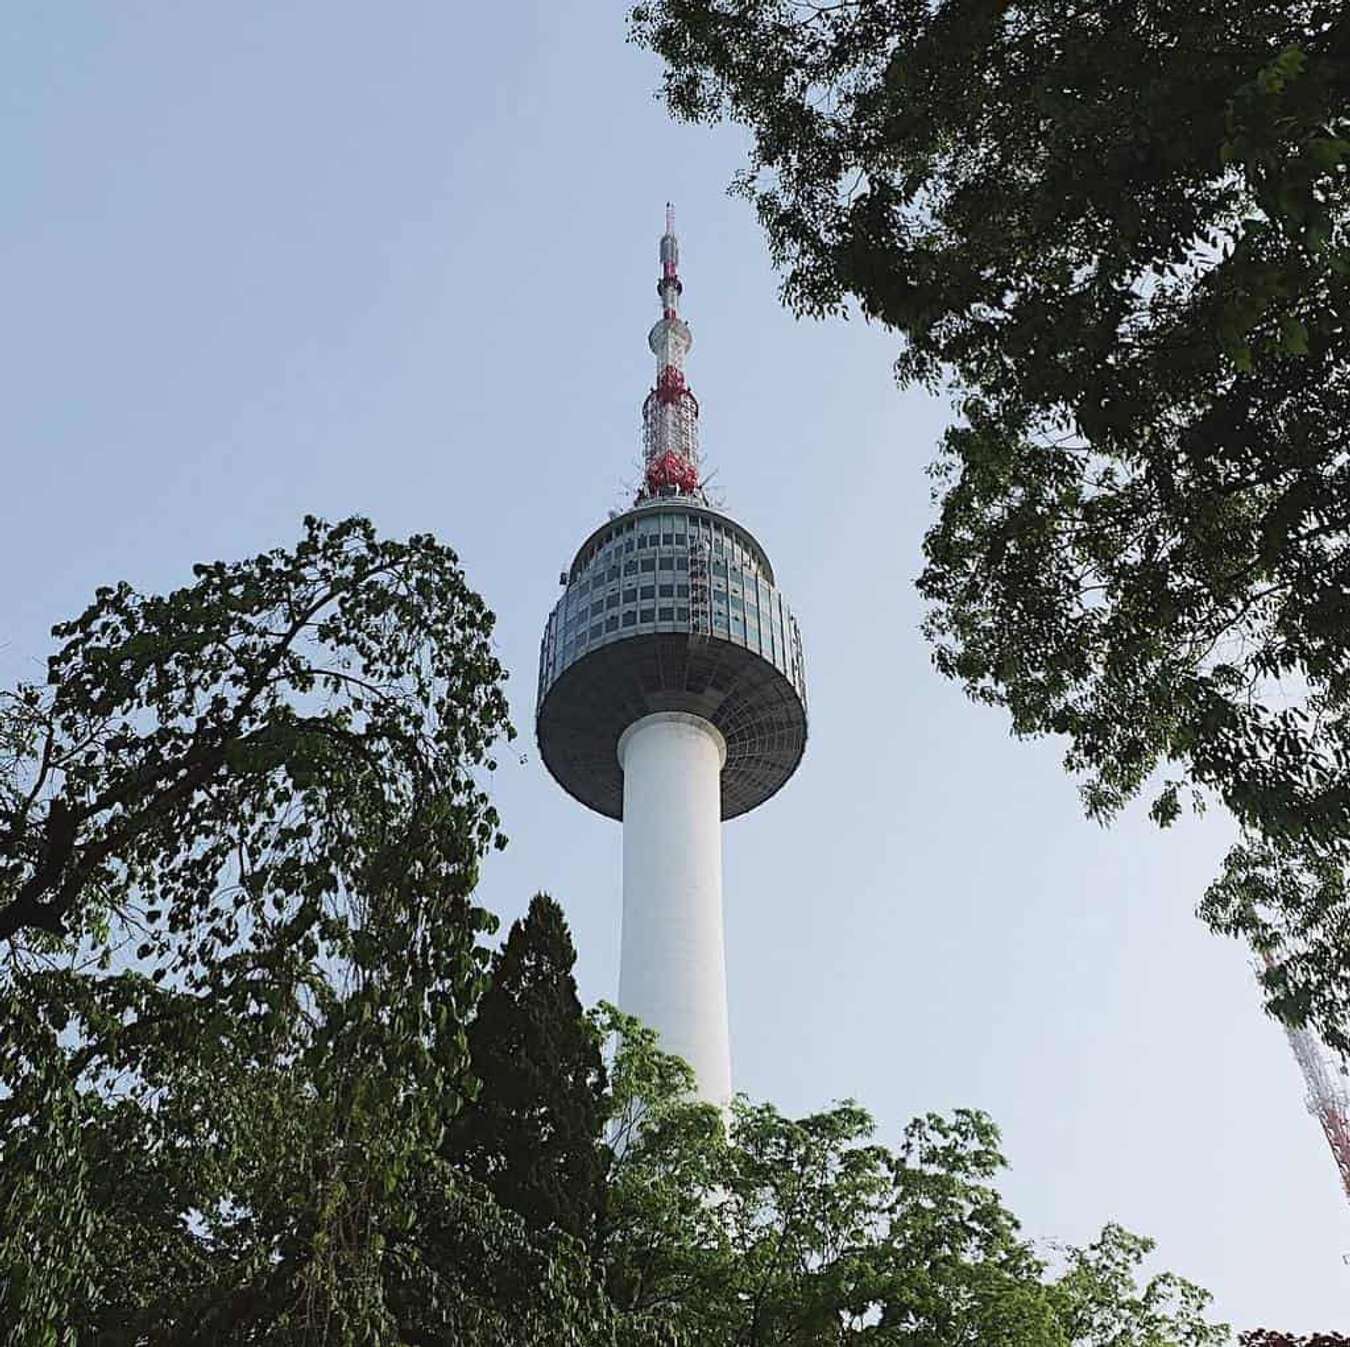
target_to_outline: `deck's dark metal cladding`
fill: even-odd
[[[639,634],[598,646],[569,665],[548,687],[538,710],[536,733],[543,761],[556,779],[576,799],[609,818],[622,819],[623,777],[617,755],[617,742],[624,729],[645,715],[660,711],[682,711],[704,717],[719,730],[727,742],[727,759],[721,778],[723,820],[748,811],[772,796],[794,772],[804,751],[808,727],[802,698],[784,673],[756,652],[721,637],[667,631]]]

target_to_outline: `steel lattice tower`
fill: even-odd
[[[1347,1074],[1344,1068],[1334,1070],[1319,1040],[1307,1029],[1285,1027],[1285,1033],[1307,1086],[1306,1104],[1309,1111],[1320,1123],[1336,1164],[1345,1194],[1350,1199],[1350,1091],[1347,1087]],[[1263,960],[1268,969],[1275,965],[1267,954]]]
[[[1334,1073],[1316,1039],[1306,1029],[1285,1031],[1309,1089],[1306,1099],[1308,1110],[1318,1119],[1333,1155],[1346,1195],[1350,1199],[1350,1096],[1347,1092],[1344,1072]]]

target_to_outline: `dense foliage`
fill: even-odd
[[[295,549],[198,568],[195,584],[162,598],[105,588],[81,617],[60,627],[46,688],[22,687],[0,702],[0,917],[7,940],[0,969],[0,1321],[8,1347],[53,1343],[559,1341],[552,1324],[588,1322],[585,1263],[558,1241],[538,1240],[441,1154],[445,1129],[471,1091],[466,1026],[484,978],[478,939],[493,923],[472,901],[481,855],[501,837],[480,776],[508,725],[489,611],[468,587],[452,553],[429,538],[382,542],[362,519],[331,526],[311,519]]]
[[[538,894],[524,919],[514,923],[503,947],[493,958],[489,986],[478,1006],[468,1034],[472,1068],[480,1090],[452,1128],[450,1151],[455,1162],[491,1189],[497,1200],[537,1230],[560,1229],[590,1248],[595,1241],[603,1200],[602,1172],[605,1077],[598,1039],[584,1018],[573,975],[575,952],[562,910],[550,897]]]
[[[1106,818],[1147,788],[1157,821],[1169,823],[1187,803],[1217,796],[1247,832],[1201,907],[1208,922],[1276,956],[1265,977],[1270,1009],[1292,1023],[1311,1021],[1337,1048],[1350,1048],[1350,895],[1350,354],[1350,13],[1319,0],[834,0],[648,0],[632,11],[635,37],[664,57],[666,100],[679,117],[739,121],[753,134],[752,158],[736,184],[755,203],[792,307],[814,316],[858,309],[904,336],[900,378],[953,389],[957,413],[935,467],[940,508],[921,579],[938,666],[978,699],[1007,707],[1016,733],[1063,735],[1089,811]]]
[[[619,1039],[610,1101],[616,1122],[602,1265],[621,1343],[644,1343],[663,1331],[694,1347],[846,1347],[997,1347],[1218,1347],[1228,1330],[1205,1320],[1206,1293],[1170,1273],[1137,1280],[1152,1243],[1111,1225],[1086,1249],[1062,1249],[1049,1261],[1024,1240],[993,1185],[1004,1164],[993,1123],[974,1111],[915,1119],[895,1152],[878,1143],[871,1117],[851,1102],[796,1120],[738,1098],[726,1117],[689,1099],[689,1068],[659,1052],[650,1032],[609,1008],[602,1008],[600,1022]]]
[[[480,775],[508,728],[488,614],[448,551],[426,537],[388,543],[359,519],[332,527],[312,520],[295,549],[199,570],[197,584],[160,599],[111,588],[66,627],[46,689],[21,688],[4,702],[2,909],[12,915],[0,953],[0,1342],[9,1347],[319,1344],[341,1347],[972,1347],[1211,1347],[1225,1332],[1205,1321],[1206,1294],[1172,1274],[1143,1275],[1149,1243],[1112,1225],[1087,1249],[1040,1250],[1025,1240],[994,1187],[1003,1162],[994,1125],[975,1112],[915,1120],[894,1152],[877,1142],[870,1118],[851,1103],[797,1120],[740,1099],[725,1113],[693,1100],[689,1066],[661,1052],[652,1032],[607,1006],[584,1016],[573,981],[574,948],[559,906],[540,895],[490,962],[482,943],[496,923],[472,902],[479,862],[501,835]]]

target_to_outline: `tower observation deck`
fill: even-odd
[[[536,732],[542,759],[559,784],[582,804],[623,823],[623,923],[619,1003],[659,1032],[664,1047],[691,1062],[704,1098],[720,1103],[731,1095],[721,907],[721,823],[763,803],[787,781],[803,756],[807,730],[805,675],[800,634],[763,547],[745,528],[707,502],[698,446],[698,406],[682,368],[693,339],[679,312],[678,247],[669,210],[660,248],[662,316],[648,335],[658,372],[643,407],[643,479],[632,508],[610,519],[586,538],[561,578],[566,588],[546,624],[540,655]]]

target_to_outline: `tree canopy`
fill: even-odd
[[[597,1019],[617,1044],[612,1072],[613,1158],[609,1176],[603,1268],[621,1343],[642,1343],[660,1329],[692,1347],[966,1347],[1220,1347],[1228,1328],[1207,1321],[1208,1294],[1172,1273],[1139,1278],[1152,1243],[1112,1224],[1087,1249],[1039,1249],[1025,1239],[994,1186],[1005,1164],[994,1124],[976,1111],[915,1118],[894,1151],[879,1143],[870,1115],[851,1101],[797,1120],[738,1096],[727,1116],[690,1098],[692,1076],[683,1062],[664,1056],[650,1031],[606,1006]]]
[[[811,316],[859,311],[901,334],[900,379],[952,390],[956,415],[933,466],[939,507],[920,581],[937,665],[979,700],[1006,707],[1017,735],[1062,735],[1089,813],[1107,819],[1145,788],[1162,825],[1189,803],[1217,797],[1246,832],[1201,907],[1207,921],[1277,957],[1264,975],[1270,1008],[1291,1023],[1312,1022],[1335,1047],[1350,1048],[1347,864],[1350,859],[1350,234],[1350,20],[1343,5],[1306,0],[1110,0],[646,0],[631,11],[634,36],[665,59],[664,95],[677,117],[740,122],[753,136],[749,162],[734,186],[755,204],[791,307]]]
[[[532,1229],[562,1229],[589,1248],[593,1244],[603,1202],[602,1170],[605,1076],[598,1039],[584,1017],[573,974],[575,951],[561,907],[542,893],[533,898],[525,918],[513,924],[504,946],[493,958],[489,983],[467,1032],[472,1070],[479,1083],[476,1097],[455,1122],[451,1134],[451,1153],[456,1163],[489,1187],[501,1204],[520,1215]]]
[[[489,613],[448,550],[428,537],[387,542],[359,518],[332,526],[310,519],[295,548],[198,568],[195,584],[163,597],[107,587],[81,617],[59,627],[46,688],[20,687],[0,701],[5,757],[0,783],[0,1191],[0,1319],[9,1347],[43,1343],[555,1342],[554,1321],[581,1324],[594,1299],[583,1260],[558,1241],[538,1238],[441,1154],[444,1133],[471,1090],[466,1028],[485,975],[479,939],[494,923],[472,900],[480,859],[502,836],[483,781],[495,743],[510,734]]]
[[[247,1347],[555,1347],[1210,1347],[1224,1340],[1200,1289],[1172,1274],[1145,1272],[1150,1243],[1111,1224],[1086,1249],[1057,1249],[1027,1241],[996,1189],[1003,1161],[994,1124],[974,1111],[917,1118],[891,1150],[852,1102],[796,1119],[741,1098],[725,1113],[695,1101],[691,1068],[661,1051],[655,1033],[607,1005],[586,1016],[571,978],[575,952],[560,906],[540,894],[494,955],[485,945],[497,924],[474,900],[479,864],[502,836],[485,785],[494,745],[510,735],[488,613],[448,549],[428,538],[382,541],[366,521],[308,522],[295,548],[199,568],[196,584],[160,598],[111,587],[59,635],[48,686],[16,689],[3,703],[10,753],[0,764],[0,910],[11,914],[0,952],[0,1342],[5,1347]]]

